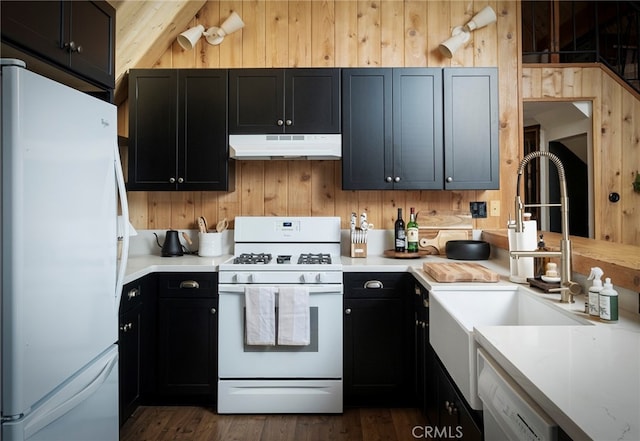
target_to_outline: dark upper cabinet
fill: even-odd
[[[499,168],[497,89],[497,68],[401,68],[359,69],[343,69],[343,180],[342,185],[345,190],[497,189],[499,185]]]
[[[237,69],[229,71],[230,113],[229,132],[233,134],[275,134],[284,133],[311,134],[340,133],[340,70],[331,68],[295,68],[291,69]]]
[[[499,189],[498,100],[498,68],[444,68],[444,122],[445,190],[469,189]]]
[[[110,89],[114,89],[115,61],[115,9],[105,1],[3,1],[1,3],[1,25],[2,41],[27,54],[51,63],[88,81]]]
[[[140,69],[130,71],[129,82],[129,168],[127,185],[129,190],[187,190],[233,190],[233,164],[228,161],[227,108],[227,69]]]
[[[389,69],[343,69],[343,189],[419,189],[442,188],[442,99],[441,95],[442,81],[442,70],[429,68],[409,68]]]

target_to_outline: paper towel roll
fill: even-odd
[[[523,221],[523,232],[519,233],[512,229],[509,229],[508,233],[509,247],[510,251],[534,251],[537,246],[537,223],[535,220]],[[517,283],[527,283],[527,278],[534,278],[534,257],[520,257],[519,259],[511,258],[510,263],[510,280]]]

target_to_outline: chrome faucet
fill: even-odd
[[[561,296],[560,301],[566,303],[574,303],[574,295],[581,293],[581,288],[579,284],[571,280],[572,273],[571,254],[571,242],[569,238],[569,203],[567,195],[565,171],[560,159],[552,153],[545,151],[535,151],[525,156],[520,163],[517,173],[517,189],[515,201],[516,221],[511,227],[518,233],[523,232],[523,224],[524,208],[529,207],[550,207],[559,206],[561,211],[561,220],[562,238],[560,244],[560,251],[511,251],[510,255],[515,258],[524,257],[560,257],[560,287],[548,290],[552,292],[560,292]],[[531,160],[540,157],[547,157],[557,168],[560,184],[560,204],[523,204],[520,195],[520,183],[525,167]]]

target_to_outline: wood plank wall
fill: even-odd
[[[599,66],[589,65],[525,65],[522,70],[522,99],[526,101],[555,100],[593,100],[593,133],[594,167],[593,174],[595,217],[594,222],[596,239],[632,245],[640,245],[640,193],[634,192],[632,184],[640,170],[640,99],[619,81],[612,72]],[[609,195],[612,191],[620,194],[619,202],[609,202]]]
[[[238,215],[314,215],[341,216],[343,228],[348,228],[349,213],[367,211],[370,220],[377,228],[392,229],[398,207],[415,207],[421,213],[468,212],[470,201],[500,201],[501,215],[474,220],[474,228],[487,229],[504,228],[513,205],[517,167],[521,158],[522,98],[576,96],[588,96],[598,102],[600,96],[611,97],[594,106],[594,114],[598,114],[598,127],[611,127],[611,132],[601,135],[600,150],[607,148],[595,164],[608,172],[596,172],[596,202],[606,198],[611,189],[620,188],[623,204],[605,205],[603,210],[596,208],[596,238],[625,243],[640,243],[638,203],[625,205],[626,200],[637,200],[637,195],[624,186],[638,161],[638,119],[637,100],[620,98],[623,94],[604,80],[599,68],[528,68],[523,75],[520,60],[520,6],[518,1],[473,0],[447,1],[419,0],[324,0],[301,1],[237,0],[233,1],[208,1],[191,22],[191,26],[201,23],[207,26],[219,24],[232,10],[238,12],[246,23],[243,29],[227,37],[220,46],[210,46],[201,40],[193,51],[184,51],[175,41],[152,67],[165,68],[311,67],[394,67],[497,66],[499,71],[500,157],[501,183],[498,191],[342,191],[341,186],[341,161],[239,161],[237,165],[236,190],[232,192],[128,192],[133,227],[144,229],[195,228],[196,216],[205,215],[211,222],[224,217],[231,219]],[[437,50],[438,44],[447,38],[452,27],[462,25],[488,3],[497,11],[498,22],[473,33],[471,41],[451,59],[443,58]],[[119,109],[119,134],[128,135],[128,107],[126,101]],[[632,161],[622,161],[622,145],[629,146]],[[519,85],[522,81],[524,85],[521,97]],[[620,132],[623,126],[631,129]]]

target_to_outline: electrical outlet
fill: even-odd
[[[479,202],[470,202],[470,211],[473,219],[474,218],[486,218],[487,216],[487,205],[485,201],[481,201]]]
[[[490,201],[490,216],[500,216],[500,201],[498,200],[494,200]]]

